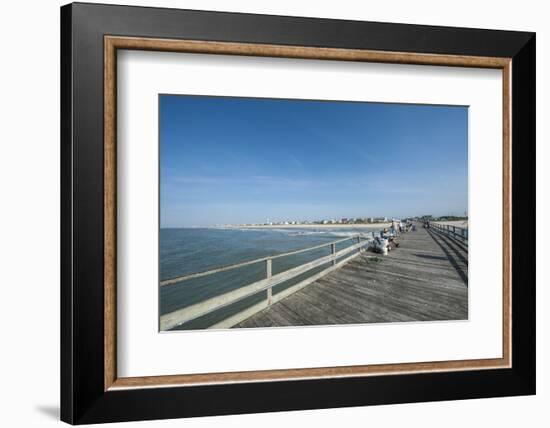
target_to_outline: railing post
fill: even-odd
[[[331,253],[333,256],[334,257],[334,255],[336,252],[336,244],[331,244]],[[333,257],[332,263],[333,267],[336,263],[336,258],[334,258]]]
[[[266,259],[266,278],[270,278],[272,275],[272,260],[273,259],[270,258]],[[268,306],[272,304],[272,287],[267,288],[267,302]]]
[[[357,243],[360,244],[361,240],[360,236],[357,236]],[[362,248],[360,246],[358,249],[359,254],[360,253],[362,252]]]

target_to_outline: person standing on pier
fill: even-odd
[[[398,235],[398,231],[400,231],[399,226],[399,222],[394,219],[393,218],[391,228],[394,234],[394,236],[396,236]]]

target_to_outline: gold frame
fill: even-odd
[[[317,378],[356,377],[360,376],[505,368],[511,367],[511,337],[512,333],[511,304],[511,190],[512,176],[511,153],[511,58],[448,55],[292,46],[258,44],[105,36],[104,41],[104,390],[131,388],[175,386],[188,386],[204,384],[291,380]],[[503,326],[503,358],[392,364],[234,372],[122,378],[117,378],[116,359],[116,172],[116,53],[118,49],[254,56],[406,64],[452,66],[501,69],[503,74]]]

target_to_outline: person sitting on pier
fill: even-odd
[[[390,227],[389,233],[387,228],[384,228],[382,232],[380,233],[380,237],[387,240],[388,244],[388,250],[399,247],[399,244],[396,239],[396,234],[392,227],[391,229]]]
[[[384,238],[381,236],[379,237],[375,237],[373,243],[372,250],[377,253],[379,253],[383,255],[387,255],[390,248],[389,244],[388,239]]]
[[[388,243],[389,249],[389,250],[394,249],[399,247],[399,243],[394,237],[390,238]]]

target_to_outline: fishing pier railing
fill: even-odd
[[[197,319],[262,292],[266,293],[265,298],[259,302],[210,326],[209,328],[229,328],[233,326],[282,299],[312,283],[318,279],[337,269],[356,257],[363,251],[370,241],[359,235],[355,235],[346,238],[307,248],[225,266],[210,270],[160,281],[160,287],[168,287],[190,280],[259,263],[265,263],[265,277],[257,281],[163,315],[160,318],[160,330],[165,331]],[[320,249],[330,247],[331,253],[274,275],[272,273],[272,260],[288,256]],[[326,264],[330,266],[275,294],[273,292],[273,287]],[[336,252],[336,245],[346,241],[355,242]],[[343,256],[349,256],[339,261]]]
[[[446,224],[442,224],[433,222],[430,222],[430,228],[433,228],[441,232],[451,236],[456,239],[468,244],[468,228],[464,228],[456,226]]]

